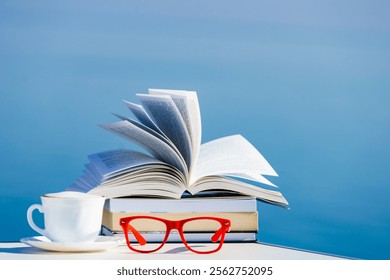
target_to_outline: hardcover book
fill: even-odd
[[[179,220],[201,216],[208,216],[229,219],[231,222],[230,232],[258,232],[258,212],[178,212],[156,213],[152,213],[148,212],[144,213],[130,212],[111,212],[104,209],[103,214],[102,225],[113,231],[121,231],[122,229],[119,223],[120,218],[135,216],[149,216],[172,220]],[[143,220],[142,224],[137,224],[137,230],[145,232],[158,231],[164,231],[165,229],[161,223],[161,228],[156,227],[156,225],[151,219],[149,224],[148,220]],[[200,224],[193,223],[194,227],[186,228],[187,231],[192,232],[200,232],[215,231],[215,223],[208,224],[206,223],[198,223]]]

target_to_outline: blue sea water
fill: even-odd
[[[264,155],[279,174],[279,178],[270,178],[290,202],[290,211],[259,202],[260,220],[259,239],[264,242],[362,259],[390,259],[390,175],[389,171],[390,113],[390,20],[387,14],[390,4],[386,1],[233,1],[20,1],[0,1],[0,121],[2,130],[0,140],[0,215],[2,222],[0,241],[11,241],[35,234],[26,223],[26,209],[30,204],[38,202],[41,194],[63,190],[81,174],[88,154],[115,148],[132,148],[131,144],[100,129],[97,124],[114,121],[111,112],[126,114],[127,110],[121,100],[137,101],[134,94],[152,88],[185,89],[198,91],[203,123],[203,142],[236,133],[244,135]]]

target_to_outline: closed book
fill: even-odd
[[[209,217],[216,217],[229,219],[231,222],[231,232],[240,232],[245,231],[258,232],[258,211],[250,212],[177,212],[155,213],[145,212],[141,213],[133,212],[111,212],[104,208],[103,213],[102,225],[103,225],[112,231],[121,231],[122,229],[119,223],[120,218],[132,216],[151,216],[171,220],[180,220],[189,218],[202,216]],[[162,223],[160,226],[153,222],[150,222],[143,220],[142,224],[139,224],[137,230],[142,231],[164,231],[165,229]],[[210,225],[203,223],[194,223],[194,226],[188,229],[195,232],[210,231],[216,230]]]
[[[225,236],[225,242],[252,242],[257,241],[257,237],[256,232],[227,232]],[[210,242],[213,233],[187,233],[185,236],[187,243],[196,242]],[[149,242],[162,242],[165,236],[165,232],[142,232],[142,236]],[[124,234],[122,231],[118,232],[112,231],[102,225],[101,235],[110,236],[120,237],[124,238]],[[171,243],[183,242],[177,231],[171,231],[169,236],[166,242]]]
[[[257,203],[256,198],[247,196],[189,196],[181,199],[143,198],[134,198],[130,197],[126,198],[115,198],[107,199],[104,206],[108,211],[115,212],[170,212],[248,212],[253,212],[257,211]]]

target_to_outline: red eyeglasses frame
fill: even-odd
[[[140,253],[152,253],[157,251],[163,247],[167,240],[171,230],[175,229],[178,231],[183,243],[187,249],[195,253],[202,254],[210,254],[216,252],[220,250],[223,244],[225,237],[226,232],[230,230],[231,225],[231,221],[228,219],[216,217],[203,216],[190,218],[179,220],[169,220],[157,217],[151,216],[132,216],[128,217],[124,217],[120,219],[119,223],[122,228],[125,235],[126,242],[128,247],[133,251]],[[195,220],[211,220],[219,222],[221,226],[221,228],[217,230],[211,238],[211,242],[218,242],[219,239],[220,242],[217,248],[209,251],[199,251],[195,250],[189,246],[184,236],[183,229],[183,225],[186,223]],[[131,221],[137,219],[144,219],[151,219],[159,221],[166,225],[166,234],[161,244],[157,248],[150,250],[139,250],[132,247],[129,239],[128,232],[131,231],[137,240],[140,245],[145,245],[146,241],[142,235],[132,226],[130,224]]]

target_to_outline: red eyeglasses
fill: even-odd
[[[173,221],[151,216],[132,216],[130,217],[125,217],[120,219],[120,225],[123,229],[128,247],[133,251],[141,253],[151,253],[161,249],[168,239],[170,233],[174,228],[178,231],[182,241],[188,250],[200,254],[208,254],[216,252],[222,248],[226,232],[230,231],[231,222],[227,219],[215,217],[196,217],[180,220]],[[196,232],[209,233],[209,239],[207,244],[187,243],[187,237]],[[150,240],[149,237],[151,232],[163,234],[162,242],[156,242],[156,240]]]

